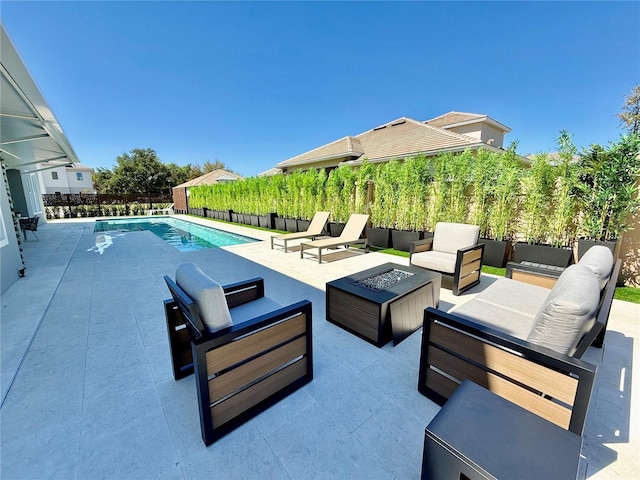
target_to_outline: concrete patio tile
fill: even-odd
[[[374,453],[397,478],[420,478],[423,450],[423,443],[425,428],[439,409],[431,405],[430,414],[416,421],[416,412],[404,409],[398,402],[391,400],[386,403],[369,419],[354,432],[354,437],[360,441],[370,453]],[[408,438],[416,440],[412,442],[407,441]]]
[[[353,432],[388,400],[388,397],[381,392],[372,384],[361,378],[328,355],[321,352],[314,352],[314,380],[306,386],[306,391],[344,428],[349,432]]]
[[[293,479],[350,479],[359,478],[373,480],[393,480],[395,475],[378,455],[359,442],[354,440],[353,435],[345,427],[341,419],[318,403],[299,415],[299,420],[285,425],[267,437],[268,443]]]
[[[314,343],[317,348],[322,350],[325,354],[341,364],[350,370],[354,373],[358,373],[365,369],[387,354],[387,350],[379,348],[357,337],[343,329],[323,319],[316,320],[315,325],[317,329],[323,328],[330,331],[330,334],[324,335],[321,333],[314,338]]]
[[[153,478],[172,479],[180,479],[184,477],[165,418],[159,410],[134,419],[118,428],[95,437],[88,434],[84,429],[80,446],[78,472],[77,478],[88,479],[106,478],[149,479]]]
[[[2,433],[2,480],[42,479],[40,478],[66,480],[72,478],[77,478],[80,437],[79,418],[74,422],[68,422],[60,421],[47,427],[41,428],[30,434],[22,434],[12,437],[9,441],[5,441],[5,432]]]
[[[301,389],[294,392],[254,418],[251,422],[261,431],[262,435],[266,437],[285,425],[299,421],[300,415],[304,416],[304,412],[317,402],[307,391],[306,386]]]
[[[396,359],[393,354],[389,354],[378,361],[358,375],[369,383],[408,412],[412,412],[417,422],[427,424],[434,410],[434,403],[429,400],[417,391],[418,379],[418,360],[412,366]]]

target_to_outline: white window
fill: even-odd
[[[51,172],[52,179],[54,180],[58,180],[58,173],[56,172]]]
[[[76,175],[78,181],[83,181],[83,176],[82,172],[77,172]]]

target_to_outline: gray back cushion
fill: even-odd
[[[458,250],[478,244],[480,226],[456,223],[438,222],[435,229],[432,250],[442,252],[456,254]]]
[[[535,317],[532,328],[527,338],[529,342],[548,348],[563,354],[567,353],[579,342],[579,335],[585,323],[595,318],[600,298],[600,290],[598,281],[592,270],[585,266],[576,264],[568,267],[560,276]]]
[[[591,269],[598,279],[601,291],[605,287],[613,270],[614,262],[613,255],[610,249],[603,245],[594,245],[588,249],[586,253],[582,256],[578,263]]]
[[[217,282],[203,272],[200,267],[193,263],[186,263],[178,266],[176,273],[176,284],[195,302],[203,322],[208,331],[213,332],[232,325],[232,320],[226,300],[223,289]]]

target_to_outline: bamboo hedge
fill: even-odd
[[[263,215],[274,211],[278,216],[310,220],[316,211],[329,210],[332,221],[345,222],[352,213],[369,213],[373,227],[420,231],[432,231],[438,221],[469,223],[481,226],[481,236],[499,240],[512,239],[536,243],[550,243],[558,246],[571,244],[578,235],[588,233],[585,226],[580,225],[579,219],[588,218],[589,202],[581,201],[580,164],[572,161],[575,151],[566,137],[560,159],[553,159],[545,154],[536,155],[530,164],[525,165],[515,151],[515,145],[503,152],[481,150],[477,152],[445,153],[431,157],[419,156],[402,161],[394,160],[379,164],[364,163],[359,167],[341,166],[330,171],[321,170],[295,171],[290,174],[247,179],[230,183],[191,187],[189,202],[191,208],[207,208],[215,210],[232,210],[239,213]]]

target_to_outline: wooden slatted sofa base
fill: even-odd
[[[202,438],[206,446],[309,382],[313,379],[312,331],[312,304],[306,300],[265,313],[212,333],[204,328],[196,304],[170,277],[164,276],[172,296],[164,304],[174,375],[176,381],[195,372]],[[235,311],[264,298],[264,282],[261,277],[223,287],[232,318]]]
[[[596,373],[595,366],[579,359],[606,326],[620,267],[619,259],[614,266],[595,303],[597,307],[593,319],[585,322],[577,335],[577,341],[566,352],[562,353],[527,340],[518,329],[516,319],[521,318],[517,308],[532,309],[536,300],[523,295],[522,285],[532,292],[539,288],[538,294],[544,293],[544,288],[520,283],[514,280],[500,279],[460,309],[461,313],[447,313],[431,308],[425,308],[420,364],[418,390],[441,406],[465,379],[469,379],[502,397],[578,435],[582,435]],[[544,309],[553,289],[538,307]],[[513,304],[521,297],[523,305]],[[571,266],[567,271],[585,267]],[[503,301],[503,307],[495,306],[498,301]],[[513,326],[508,322],[513,317]],[[533,310],[533,320],[537,310]],[[596,297],[598,284],[596,279]]]

